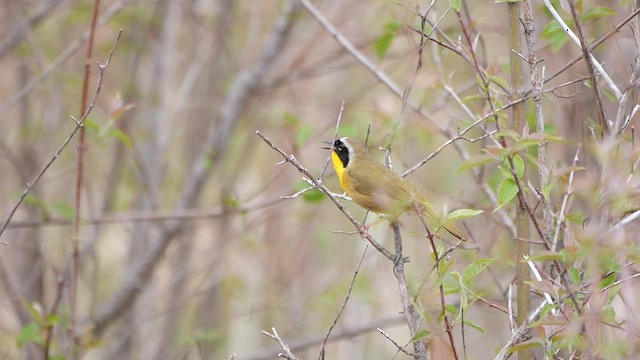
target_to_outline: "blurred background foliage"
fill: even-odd
[[[123,29],[95,107],[86,121],[87,140],[81,214],[81,264],[77,312],[82,335],[78,356],[88,358],[274,359],[279,346],[259,331],[274,328],[292,348],[300,358],[314,358],[346,295],[366,242],[336,231],[353,231],[353,227],[324,195],[314,190],[294,199],[280,199],[307,187],[297,170],[286,163],[255,134],[258,129],[319,177],[329,156],[320,141],[331,139],[342,102],[346,103],[338,134],[364,139],[370,126],[369,148],[381,162],[386,153],[376,150],[392,141],[394,170],[401,173],[426,157],[454,135],[490,111],[475,69],[458,55],[434,42],[427,42],[421,55],[422,69],[417,72],[420,19],[412,11],[429,9],[430,1],[320,1],[315,4],[341,34],[403,90],[413,80],[409,98],[428,118],[412,109],[351,55],[297,1],[105,0],[101,2],[93,62],[105,62],[119,29]],[[3,220],[26,184],[41,170],[75,126],[69,116],[78,117],[86,33],[95,1],[4,1],[0,7],[0,165]],[[630,127],[618,141],[594,141],[590,125],[596,120],[592,94],[584,80],[543,95],[546,133],[554,136],[547,146],[547,165],[535,164],[536,145],[527,147],[523,156],[531,175],[528,197],[536,207],[536,189],[545,192],[558,213],[572,171],[576,171],[563,243],[572,250],[575,284],[614,271],[620,278],[633,273],[638,252],[635,224],[628,225],[626,234],[607,235],[607,228],[638,208],[637,150]],[[70,225],[73,218],[77,151],[74,140],[34,188],[3,235],[0,256],[4,265],[0,304],[0,354],[6,358],[42,358],[47,332],[52,331],[51,356],[66,357],[68,306],[66,287],[56,280],[68,278]],[[499,161],[480,157],[497,151],[494,143],[487,139],[475,142],[457,141],[408,177],[431,197],[436,209],[474,208],[485,212],[464,222],[472,243],[448,255],[448,270],[461,273],[478,259],[496,259],[470,281],[468,290],[483,297],[465,309],[465,335],[468,358],[491,358],[509,337],[509,318],[488,302],[506,309],[506,290],[516,276],[512,224],[515,203],[508,198],[496,213],[505,176]],[[327,344],[328,359],[389,359],[397,348],[374,329],[380,327],[401,345],[410,340],[391,263],[371,248],[366,253],[345,310],[333,333],[344,336]],[[462,1],[459,17],[471,32],[480,62],[494,81],[491,91],[498,107],[510,102],[500,85],[510,88],[506,3]],[[402,219],[408,284],[424,312],[436,317],[439,309],[431,251],[416,218]],[[616,359],[638,350],[637,290],[601,302],[608,322],[629,328],[602,327],[594,347]],[[537,54],[548,76],[579,54],[541,3],[534,2]],[[633,33],[627,25],[593,52],[623,90],[627,85],[638,55]],[[632,12],[630,1],[585,1],[578,4],[590,40],[597,39]],[[467,52],[459,19],[447,0],[437,0],[428,17]],[[588,74],[581,61],[544,86],[550,88]],[[387,248],[394,247],[390,228],[380,223],[370,233]],[[496,127],[492,119],[465,135],[475,139]],[[342,192],[330,167],[323,182],[336,193]],[[536,129],[533,102],[525,104],[531,134]],[[552,175],[550,184],[540,184],[535,175],[542,167]],[[619,103],[609,95],[605,109],[614,116]],[[446,296],[454,308],[460,305],[460,289]],[[362,220],[366,211],[347,202],[347,209]],[[511,128],[510,111],[499,113],[504,127]],[[581,147],[580,169],[571,167],[577,147]],[[93,68],[89,94],[94,95],[98,70]],[[460,323],[454,332],[461,347]]]

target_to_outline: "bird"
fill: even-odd
[[[363,208],[382,215],[387,215],[391,221],[396,221],[403,213],[408,212],[434,219],[449,233],[460,240],[465,240],[461,231],[453,225],[442,220],[442,218],[435,210],[424,195],[417,191],[415,185],[410,181],[401,176],[374,159],[365,145],[357,139],[348,137],[337,138],[333,143],[329,142],[331,153],[332,162],[342,188],[349,197],[357,204]],[[368,231],[369,226],[365,226],[365,231]]]

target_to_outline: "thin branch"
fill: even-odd
[[[84,185],[84,160],[86,145],[86,131],[84,127],[80,127],[77,150],[76,169],[75,197],[73,223],[71,235],[70,257],[71,259],[68,300],[69,302],[69,340],[67,352],[70,360],[75,360],[78,354],[78,350],[75,345],[76,334],[77,310],[77,286],[80,273],[80,253],[79,249],[80,235],[80,225],[82,192]],[[88,92],[91,70],[95,33],[100,6],[100,0],[94,0],[93,4],[93,8],[89,31],[89,37],[86,50],[84,71],[81,94],[80,109],[81,114],[86,111],[89,93]]]
[[[582,51],[589,73],[590,80],[594,94],[595,104],[600,125],[604,134],[609,134],[611,126],[605,112],[604,105],[600,89],[598,85],[594,66],[599,72],[613,91],[617,99],[620,99],[622,95],[613,82],[608,76],[602,67],[588,49],[588,45],[580,17],[576,8],[575,0],[569,0],[568,2],[576,26],[578,30],[578,43]],[[561,19],[555,19],[565,28],[565,32],[576,42],[575,34],[564,24]],[[545,0],[545,4],[550,5],[549,0]]]
[[[568,201],[570,197],[573,193],[573,188],[572,188],[574,177],[575,169],[570,172],[567,188],[561,206],[557,221],[557,226],[555,231],[554,236],[551,242],[551,246],[550,250],[555,251],[559,238],[560,231],[564,226],[565,219],[566,215]],[[582,147],[578,146],[575,153],[572,166],[575,168],[579,160],[581,148]]]
[[[528,328],[533,322],[537,320],[542,310],[547,303],[545,299],[541,304],[528,315],[523,323],[519,327],[511,336],[507,343],[503,346],[499,353],[494,357],[494,360],[505,360],[511,355],[510,348],[520,342],[530,329]]]
[[[402,346],[392,339],[391,336],[379,328],[375,329],[386,338],[395,346],[396,346],[397,350],[409,356],[416,358],[417,356],[414,354],[409,352]]]
[[[272,333],[269,333],[265,331],[262,331],[262,335],[263,334],[277,341],[280,346],[284,352],[285,353],[279,353],[278,356],[279,357],[290,360],[298,360],[298,358],[294,355],[292,353],[289,348],[283,341],[278,334],[275,328],[276,327],[272,327]]]
[[[405,320],[403,315],[394,315],[396,316],[386,318],[362,325],[354,326],[346,326],[333,332],[329,338],[328,342],[348,339],[375,331],[379,328],[395,326],[399,326],[403,324]],[[294,341],[290,341],[288,345],[290,350],[295,353],[304,351],[313,346],[321,344],[324,340],[325,333],[304,338],[306,339]],[[277,348],[273,348],[257,351],[251,355],[242,358],[246,360],[272,360],[282,348],[278,346]]]
[[[394,273],[398,284],[403,312],[409,328],[411,337],[413,337],[419,331],[421,320],[420,316],[414,305],[410,300],[408,288],[406,282],[404,270],[404,265],[407,259],[403,257],[402,248],[403,248],[401,235],[398,221],[393,221],[391,225],[394,235],[395,254],[394,269]],[[422,341],[413,341],[414,350],[416,359],[423,360],[427,360],[427,355],[425,343]]]
[[[351,294],[355,282],[368,248],[368,244],[364,249],[353,276],[351,281],[346,295],[341,307],[332,324],[328,330],[322,343],[318,355],[318,360],[325,358],[325,346],[327,342],[332,331],[337,323],[343,312],[346,306]]]
[[[120,30],[112,47],[108,58],[105,64],[97,64],[99,72],[98,83],[96,87],[96,91],[92,100],[84,114],[77,121],[75,118],[71,117],[75,124],[75,127],[55,153],[48,163],[44,166],[40,172],[27,186],[10,211],[1,228],[0,229],[0,237],[1,237],[20,205],[31,190],[37,185],[39,181],[46,172],[57,159],[72,139],[78,130],[83,127],[83,123],[92,111],[98,96],[101,90],[104,73],[110,62],[117,44],[123,31]]]
[[[618,99],[622,96],[621,92],[597,60],[590,52],[591,50],[586,43],[583,30],[582,32],[579,16],[576,21],[574,13],[574,19],[579,30],[580,38],[571,30],[558,13],[550,2],[549,0],[543,0],[543,2],[554,18],[576,45],[582,49],[584,58],[591,60],[587,62],[597,69],[600,76],[603,78],[610,89]],[[569,0],[569,4],[572,9],[572,13],[575,9],[575,3],[573,0]],[[595,73],[594,76],[595,81]]]

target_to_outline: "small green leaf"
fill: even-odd
[[[285,112],[283,115],[283,119],[284,123],[288,125],[293,126],[297,125],[300,121],[299,117],[295,115],[288,112]]]
[[[471,280],[481,273],[483,271],[490,265],[494,262],[495,259],[479,259],[474,262],[468,266],[465,270],[464,275],[464,283],[469,284]]]
[[[510,178],[506,178],[502,183],[498,191],[499,206],[493,211],[495,212],[507,204],[516,196],[518,192],[518,188],[516,183],[514,179]]]
[[[608,306],[603,309],[602,313],[603,319],[606,323],[610,323],[611,324],[615,323],[615,314],[616,316],[615,310],[612,306]]]
[[[581,278],[580,270],[574,267],[570,267],[568,271],[570,276],[571,282],[576,285],[579,285],[582,279]]]
[[[590,7],[583,12],[581,16],[582,20],[584,21],[612,16],[617,14],[615,11],[605,6],[593,6],[595,7]]]
[[[533,254],[529,257],[528,261],[553,261],[555,260],[560,261],[564,260],[562,254],[555,252],[547,250],[542,250]],[[523,260],[521,261],[525,262],[528,260]]]
[[[112,128],[107,132],[107,136],[110,137],[118,139],[123,144],[128,148],[131,149],[133,148],[131,140],[127,134],[120,130],[118,129]]]
[[[509,84],[504,78],[496,76],[492,76],[490,79],[490,80],[502,88],[507,89],[511,88]]]
[[[303,200],[310,203],[317,203],[323,201],[325,197],[323,193],[317,189],[313,189],[303,193],[302,196]],[[310,185],[303,181],[299,181],[294,186],[295,192],[298,192],[310,187]]]
[[[44,343],[44,339],[40,333],[40,328],[36,323],[31,323],[23,327],[17,339],[17,344],[18,348],[22,348],[26,344],[30,342],[37,343],[35,344],[40,344]]]
[[[453,9],[457,12],[459,12],[461,8],[461,0],[450,0],[450,4]]]
[[[384,32],[374,43],[374,50],[377,56],[381,59],[385,56],[389,49],[392,43],[396,36],[397,31],[401,28],[401,23],[393,21],[395,22],[390,22],[384,25]]]
[[[61,202],[57,202],[52,204],[52,207],[57,214],[62,218],[66,220],[73,220],[75,216],[75,211],[73,207],[66,203]]]
[[[544,347],[544,343],[543,345],[539,340],[529,340],[510,347],[508,351],[511,353],[516,352],[523,350],[530,349],[538,347]]]
[[[583,224],[585,220],[585,218],[584,214],[580,213],[570,213],[566,215],[566,219],[570,222],[577,224]]]
[[[541,35],[542,39],[549,40],[550,42],[551,48],[554,52],[558,50],[568,41],[569,37],[565,34],[564,30],[555,20],[551,20],[545,27]]]
[[[305,124],[304,123],[299,130],[296,135],[296,146],[301,147],[306,144],[307,140],[308,140],[312,133],[312,129],[309,125]]]
[[[428,330],[424,329],[419,331],[411,338],[411,341],[420,341],[428,339],[430,337],[430,333]]]
[[[466,318],[465,318],[463,322],[464,323],[470,326],[478,331],[483,334],[485,333],[484,329],[479,325]]]
[[[476,216],[484,212],[483,210],[463,209],[459,209],[454,211],[449,214],[448,215],[446,219],[447,221],[452,220],[459,220]]]
[[[522,179],[524,174],[525,169],[525,165],[523,159],[517,154],[513,156],[513,163],[515,171],[518,177],[518,179]]]
[[[617,274],[615,273],[613,273],[608,276],[602,279],[599,284],[599,288],[602,289],[606,287],[611,285],[611,284],[615,283]]]
[[[479,155],[473,156],[464,161],[460,168],[459,167],[458,172],[462,172],[491,162],[494,160],[494,157],[488,154],[483,154]]]

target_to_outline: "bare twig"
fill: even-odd
[[[402,248],[403,248],[401,235],[399,225],[397,221],[393,221],[391,225],[394,235],[395,254],[394,271],[398,284],[403,312],[409,328],[411,337],[412,337],[420,330],[421,319],[419,314],[414,305],[410,300],[409,291],[406,282],[404,270],[404,265],[407,260],[403,257]],[[414,350],[416,359],[423,360],[427,360],[427,355],[425,343],[422,341],[413,341]]]
[[[329,151],[328,149],[329,154],[327,158],[323,167],[323,169],[319,178],[322,180],[323,179],[329,164],[331,160],[331,154],[333,150],[331,148],[333,144],[337,138],[339,128],[342,116],[344,111],[345,102],[343,99],[340,109],[336,122],[336,124],[333,136],[331,142],[331,146],[329,146]]]
[[[41,178],[55,161],[56,161],[62,152],[66,147],[79,129],[83,127],[83,123],[93,109],[97,98],[101,90],[104,73],[110,62],[117,44],[121,36],[122,30],[120,30],[113,45],[107,61],[102,65],[98,63],[99,75],[95,93],[91,102],[82,116],[77,120],[71,117],[75,124],[75,127],[62,144],[53,156],[40,172],[27,186],[10,211],[5,221],[0,229],[0,237],[1,237],[20,205],[28,194],[37,184]]]
[[[397,350],[409,356],[416,358],[417,356],[414,354],[409,352],[402,346],[392,339],[391,336],[379,328],[375,329],[380,333],[386,338],[395,346],[396,346]]]
[[[539,306],[530,313],[528,315],[523,323],[519,327],[511,336],[507,343],[503,346],[499,353],[494,357],[494,360],[504,360],[508,358],[511,353],[510,348],[515,345],[522,340],[524,336],[528,333],[530,324],[536,321],[542,310],[547,303],[545,299]]]
[[[599,72],[608,84],[611,83],[610,87],[613,91],[617,99],[620,99],[622,95],[613,82],[608,76],[602,67],[590,52],[588,46],[581,19],[576,8],[575,0],[568,0],[569,4],[574,21],[578,31],[578,44],[582,51],[587,66],[596,104],[596,108],[600,125],[604,134],[609,134],[611,126],[605,111],[600,88],[597,82],[596,74],[594,68],[597,68]],[[565,32],[575,41],[575,36],[567,26],[561,22],[561,20],[555,19],[565,28]],[[545,4],[549,7],[549,1],[545,0]]]
[[[570,172],[567,189],[564,195],[560,210],[558,215],[557,224],[553,238],[551,242],[551,249],[549,250],[555,251],[558,243],[560,231],[564,228],[565,224],[564,225],[567,209],[567,205],[570,197],[573,193],[573,184],[575,169]],[[580,146],[577,147],[572,166],[575,168],[579,160],[581,148]]]
[[[452,352],[456,360],[458,359],[458,355],[456,350],[455,343],[453,336],[453,330],[448,317],[448,312],[446,308],[446,304],[444,296],[444,283],[441,281],[439,281],[439,287],[440,301],[441,309],[445,323],[445,329],[444,329],[448,336],[451,347]],[[423,217],[419,216],[421,224],[426,232],[434,256],[435,264],[439,263],[441,257],[438,253],[433,234],[430,230]],[[443,275],[440,270],[440,267],[436,266],[436,272],[439,279],[441,279]]]
[[[62,295],[64,291],[64,278],[60,276],[54,271],[56,274],[58,285],[56,291],[56,295],[53,303],[48,313],[48,317],[57,313],[59,305],[61,301]],[[43,346],[44,348],[44,356],[45,360],[50,359],[51,344],[53,336],[54,324],[46,324],[45,331],[45,342]]]
[[[581,33],[579,39],[567,25],[562,18],[557,12],[549,0],[543,0],[544,4],[558,23],[577,46],[582,48],[584,58],[589,60],[586,62],[593,65],[587,65],[590,67],[595,67],[598,71],[599,75],[603,78],[610,89],[618,100],[622,94],[611,78],[608,75],[604,69],[590,52],[591,50],[586,43],[584,33],[581,29],[581,25],[579,17],[576,21],[576,23]],[[575,2],[569,0],[569,4],[572,9],[575,10]],[[592,72],[592,78],[595,82],[595,74]]]
[[[331,333],[338,321],[344,310],[349,299],[355,282],[368,248],[368,244],[364,249],[361,257],[359,261],[348,289],[344,300],[341,307],[332,324],[328,330],[322,343],[318,355],[318,360],[325,358],[325,346],[329,337]]]
[[[272,333],[269,333],[265,331],[262,331],[262,335],[263,334],[277,341],[281,347],[284,352],[285,353],[279,353],[278,356],[279,357],[290,360],[297,360],[298,358],[294,355],[292,353],[289,348],[283,341],[278,334],[275,328],[276,327],[272,327]]]
[[[395,315],[395,316],[374,321],[363,325],[353,326],[346,326],[340,329],[334,330],[327,341],[334,341],[348,339],[364,334],[375,331],[379,328],[395,326],[399,326],[403,324],[405,320],[403,315]],[[301,352],[313,346],[321,344],[324,340],[325,333],[304,338],[304,339],[293,341],[288,342],[289,349],[294,353]],[[242,358],[246,360],[268,360],[273,359],[282,348],[278,346],[277,348],[272,348],[258,351],[254,354]]]

